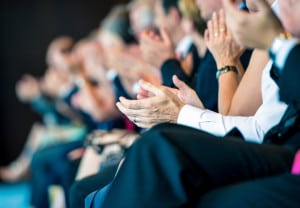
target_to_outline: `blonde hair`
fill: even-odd
[[[203,35],[206,28],[206,24],[204,20],[202,19],[199,8],[198,7],[196,4],[195,0],[179,0],[178,6],[181,13],[184,19],[185,18],[190,20],[193,22],[196,29],[201,35]]]

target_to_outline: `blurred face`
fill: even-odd
[[[147,30],[152,28],[154,25],[154,13],[153,9],[150,5],[144,4],[146,5],[140,5],[134,8],[130,11],[130,21],[132,29],[136,38],[139,39],[140,39],[140,37],[141,33]]]
[[[281,20],[284,27],[287,31],[291,33],[296,37],[300,38],[300,1],[298,0],[279,0],[279,8]]]
[[[203,19],[207,21],[208,20],[211,18],[213,12],[217,11],[222,8],[222,4],[221,0],[197,0],[197,4],[201,12],[201,15]]]

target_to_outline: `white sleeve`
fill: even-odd
[[[216,136],[224,136],[231,130],[236,127],[241,133],[247,142],[248,141],[258,143],[262,143],[265,133],[274,125],[280,120],[280,114],[279,116],[275,114],[273,116],[272,107],[264,119],[261,117],[260,113],[253,116],[248,117],[238,116],[224,116],[218,113],[209,110],[205,110],[194,107],[189,105],[185,105],[182,109],[179,115],[177,122],[179,124],[195,128],[212,134]],[[284,108],[279,112],[284,112],[285,105],[281,107]]]

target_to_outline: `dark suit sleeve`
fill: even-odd
[[[299,66],[300,58],[300,44],[298,44],[291,50],[286,61],[286,62],[279,80],[280,96],[281,100],[287,103],[295,102],[300,103],[300,64]]]
[[[180,79],[185,82],[187,82],[189,78],[188,77],[183,71],[183,69],[182,69],[179,61],[175,59],[170,59],[165,62],[164,63],[161,68],[161,73],[162,77],[163,85],[171,87],[175,86],[173,84],[172,77],[173,75],[177,75],[179,79]]]
[[[191,53],[192,54],[193,64],[191,75],[186,75],[183,70],[180,63],[177,59],[170,59],[164,62],[161,68],[161,73],[162,77],[163,85],[171,87],[174,87],[173,81],[172,79],[173,75],[177,75],[178,78],[183,81],[189,85],[191,81],[197,70],[200,63],[200,59],[197,48],[194,44],[192,44],[189,49],[189,53]]]

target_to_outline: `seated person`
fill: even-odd
[[[205,109],[202,103],[199,99],[194,91],[176,77],[174,77],[174,83],[179,88],[178,92],[162,86],[156,86],[146,82],[141,81],[141,92],[145,94],[146,98],[138,100],[129,100],[123,97],[117,105],[121,111],[131,120],[139,126],[145,128],[151,127],[159,123],[168,122],[182,124],[208,132],[218,136],[223,136],[229,132],[232,128],[236,127],[242,134],[247,141],[251,141],[261,143],[267,131],[279,122],[287,107],[287,105],[279,100],[278,95],[278,87],[275,82],[270,76],[270,72],[272,65],[270,61],[264,69],[261,81],[261,87],[262,103],[256,110],[255,114],[251,116],[227,116]],[[241,75],[237,66],[234,65],[235,70],[228,70],[227,73],[222,73],[219,77],[220,81],[224,80],[225,76],[231,78],[231,80],[238,80]],[[215,14],[211,24],[220,21],[224,23],[218,28],[226,28],[222,11],[219,15]],[[228,90],[220,90],[219,93],[224,93],[224,97],[233,90],[229,84],[221,86]],[[212,27],[208,27],[208,33],[213,35]],[[244,81],[247,82],[251,81],[249,78]],[[233,63],[230,61],[229,66]],[[216,58],[221,57],[216,55]],[[220,63],[218,58],[217,63]]]
[[[155,127],[143,135],[130,149],[125,160],[113,181],[101,207],[134,207],[138,206],[147,207],[194,207],[205,193],[232,184],[239,184],[254,179],[261,180],[269,176],[271,181],[280,174],[284,175],[290,172],[296,151],[300,147],[299,138],[299,99],[298,87],[294,87],[299,81],[299,70],[293,70],[299,54],[299,43],[292,41],[281,41],[280,48],[289,50],[280,50],[272,44],[273,39],[284,31],[278,20],[273,14],[265,1],[255,1],[258,11],[257,15],[249,15],[236,11],[232,17],[239,21],[238,15],[245,18],[240,22],[239,31],[250,31],[254,28],[260,29],[260,34],[250,46],[263,42],[262,46],[271,50],[276,66],[280,69],[279,83],[281,99],[290,104],[294,111],[287,110],[277,127],[264,140],[267,144],[258,144],[246,142],[239,138],[227,136],[222,139],[194,129],[171,124],[164,124]],[[284,206],[295,207],[299,206],[299,198],[297,194],[299,189],[299,175],[283,181],[284,186],[289,186],[288,191],[277,200],[272,197],[255,203],[251,198],[262,199],[259,192],[247,191],[244,196],[248,200],[244,200],[246,206],[250,198],[254,206],[263,207],[269,205],[273,207],[280,207]],[[299,26],[296,20],[299,16],[297,10],[299,4],[289,4],[285,1],[279,0],[280,8],[284,8],[288,15],[282,15],[282,24],[293,23],[293,27],[285,25],[286,29],[294,35],[300,37],[298,30]],[[234,11],[233,1],[225,0],[226,10]],[[249,43],[249,38],[245,38],[245,44]],[[251,30],[245,29],[245,23]],[[288,183],[292,179],[295,183]],[[234,202],[235,195],[230,202]],[[265,28],[268,24],[267,34]],[[279,146],[277,142],[284,144]],[[279,42],[274,40],[274,44]]]
[[[180,24],[178,20],[180,15],[177,4],[178,0],[173,1],[166,1],[169,3],[164,3],[164,1],[156,1],[157,22],[161,21],[160,26],[162,28],[159,35],[151,33],[143,33],[141,40],[141,51],[142,49],[144,59],[160,70],[163,85],[174,87],[172,76],[176,75],[194,89],[206,108],[214,111],[218,111],[218,83],[215,78],[215,74],[217,70],[217,66],[211,53],[207,50],[202,58],[193,59],[193,67],[191,76],[185,73],[176,57],[174,50],[173,42],[177,45],[175,40],[178,40],[178,33],[174,33],[172,26],[178,29],[177,25]],[[201,15],[204,20],[209,20],[213,13],[222,7],[221,1],[217,0],[212,4],[215,6],[203,1],[203,4],[199,4],[200,11],[204,9],[205,11],[201,12]],[[247,68],[251,52],[247,50],[241,57],[244,68]],[[172,37],[176,34],[176,38]]]
[[[62,68],[59,62],[50,57],[57,56],[67,56],[67,53],[61,51],[67,51],[72,46],[73,42],[71,38],[67,37],[59,37],[52,41],[48,49],[47,60],[49,67],[42,78],[36,78],[30,75],[26,75],[16,84],[16,92],[20,101],[28,103],[32,106],[32,108],[42,116],[42,123],[38,122],[34,123],[31,129],[27,140],[23,150],[16,160],[6,167],[0,167],[0,178],[5,181],[9,182],[18,181],[29,172],[29,165],[33,154],[39,149],[59,143],[63,143],[82,139],[86,132],[86,129],[81,116],[70,104],[70,98],[74,92],[74,86],[69,73]]]

